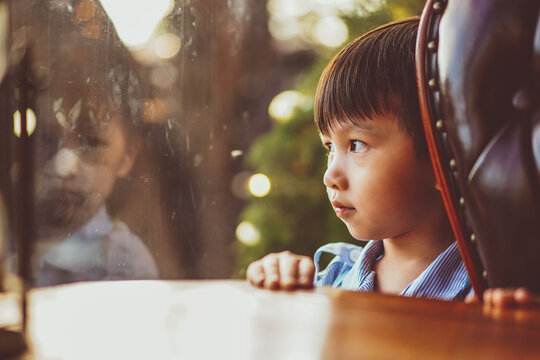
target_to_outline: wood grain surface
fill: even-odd
[[[369,293],[356,293],[333,289],[291,292],[277,292],[255,289],[242,281],[135,281],[84,283],[33,290],[30,295],[30,337],[32,350],[21,359],[289,359],[540,359],[540,310],[509,310],[501,312],[488,311],[480,305],[405,298]]]

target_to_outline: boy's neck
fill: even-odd
[[[398,237],[386,239],[382,240],[384,245],[384,255],[376,264],[374,269],[376,273],[376,285],[378,291],[388,293],[399,293],[415,279],[444,251],[454,242],[454,237],[450,225],[443,208],[442,212],[438,212],[432,221],[426,221],[424,226],[417,227],[413,230]]]

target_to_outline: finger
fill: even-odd
[[[508,309],[506,308],[511,308],[515,306],[514,291],[513,289],[499,289],[493,289],[492,301],[492,305],[495,307],[502,308]]]
[[[265,278],[264,269],[261,263],[261,261],[255,261],[249,265],[247,270],[246,273],[246,277],[247,279],[251,284],[252,285],[256,287],[261,287],[263,286],[264,278]]]
[[[486,289],[483,293],[483,301],[484,305],[488,306],[492,306],[493,292],[493,290],[491,289]]]
[[[536,301],[535,299],[527,289],[523,288],[518,288],[514,293],[514,298],[517,304],[521,306],[525,306],[528,307],[536,305]]]
[[[300,286],[305,288],[309,288],[313,287],[313,281],[315,272],[315,268],[312,259],[308,257],[304,257],[299,261],[298,268],[298,279]]]
[[[286,290],[290,290],[295,288],[298,284],[297,278],[298,274],[298,266],[299,258],[288,253],[282,253],[279,258],[280,280],[280,287]]]
[[[475,304],[479,303],[479,297],[475,294],[474,294],[467,296],[465,299],[465,303],[470,304]]]
[[[262,259],[262,264],[264,271],[264,288],[271,289],[279,289],[279,281],[280,280],[279,273],[279,263],[278,258],[275,254],[271,254],[266,256],[266,257]]]

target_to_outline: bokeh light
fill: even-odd
[[[238,149],[234,149],[236,150],[232,150],[230,154],[233,159],[236,158],[241,157],[243,155],[243,151]]]
[[[114,24],[119,36],[126,46],[131,47],[141,47],[151,38],[157,26],[162,20],[167,15],[174,9],[174,0],[100,0],[103,7]]]
[[[269,0],[267,4],[267,8],[270,14],[275,17],[281,18],[294,17],[298,17],[307,14],[311,10],[312,4],[312,0]]]
[[[348,30],[347,26],[341,18],[333,16],[329,16],[321,18],[313,28],[313,35],[317,42],[328,47],[336,47],[340,46],[347,40],[348,36]]]
[[[267,195],[271,189],[271,183],[269,179],[266,175],[260,173],[252,176],[251,177],[248,182],[248,188],[250,192],[253,196],[259,197],[263,197]]]
[[[170,33],[160,34],[155,40],[154,45],[154,50],[157,56],[162,59],[169,59],[177,55],[181,47],[181,42],[179,38],[176,34]]]
[[[179,72],[178,67],[168,62],[162,62],[153,67],[150,72],[150,80],[153,85],[159,88],[166,89],[170,88],[176,82]]]
[[[299,23],[296,18],[284,19],[277,18],[273,18],[269,20],[269,30],[271,34],[275,39],[280,40],[289,40],[297,37],[300,33],[301,28]]]
[[[269,106],[269,112],[270,116],[279,122],[285,123],[292,119],[297,109],[301,108],[304,109],[308,109],[312,104],[311,99],[298,91],[292,90],[288,90],[280,93],[274,97]]]
[[[346,14],[351,12],[356,7],[362,7],[366,3],[372,2],[374,0],[313,0],[314,5],[313,7],[321,14],[330,14],[338,12]]]
[[[35,130],[37,122],[36,115],[32,109],[28,108],[26,111],[26,127],[28,135],[32,135]],[[18,137],[20,137],[22,132],[22,121],[21,114],[18,109],[13,115],[14,123],[14,134]]]
[[[248,222],[242,222],[237,226],[236,231],[236,236],[239,241],[243,244],[249,246],[256,246],[259,242],[261,237],[260,233],[255,226]]]

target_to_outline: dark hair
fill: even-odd
[[[30,31],[33,42],[33,75],[36,88],[43,94],[59,96],[63,94],[75,94],[83,99],[83,105],[95,113],[100,109],[103,113],[102,120],[110,119],[113,114],[119,114],[124,129],[139,129],[143,124],[142,116],[144,99],[148,94],[147,86],[143,78],[142,69],[122,42],[117,34],[113,24],[99,2],[89,2],[74,0],[66,4],[49,0],[32,3],[31,13],[35,24]],[[43,112],[51,112],[51,104],[41,105]],[[48,31],[42,32],[44,26]],[[79,9],[85,10],[79,13]]]
[[[418,16],[387,24],[371,31],[353,41],[338,53],[326,67],[319,81],[315,100],[314,117],[317,128],[323,135],[328,135],[336,123],[340,124],[349,123],[355,124],[390,111],[398,116],[401,127],[413,138],[415,152],[419,157],[428,155],[420,114],[415,75],[415,47],[419,21]]]

